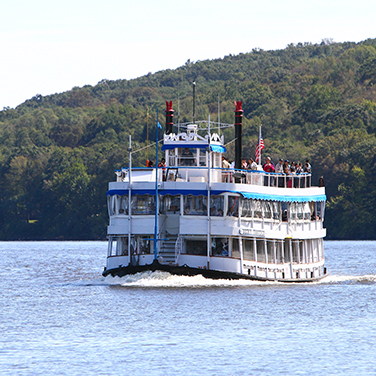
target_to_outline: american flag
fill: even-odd
[[[256,147],[255,158],[255,159],[256,164],[259,160],[261,155],[261,150],[264,149],[264,144],[263,139],[260,133],[259,141]]]

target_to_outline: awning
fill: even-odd
[[[249,192],[233,191],[229,191],[234,193],[241,194],[245,198],[249,199],[262,200],[272,201],[289,202],[315,202],[326,201],[326,194],[322,195],[300,196],[280,195],[276,195],[257,193]]]
[[[211,190],[211,195],[219,195],[225,193],[232,193],[239,194],[248,199],[262,200],[284,202],[315,202],[326,201],[326,195],[295,196],[285,195],[275,195],[258,193],[237,191],[233,191]],[[159,195],[180,195],[180,194],[184,196],[188,195],[192,195],[196,196],[201,195],[208,196],[208,190],[196,189],[159,189],[158,191]],[[132,189],[131,192],[132,196],[136,194],[139,195],[155,195],[155,189]],[[120,196],[128,194],[128,189],[117,189],[115,190],[109,190],[106,195],[112,196],[115,195],[120,195]]]
[[[226,152],[226,148],[223,146],[222,145],[210,144],[210,150],[217,153],[224,153]]]
[[[162,151],[168,150],[172,150],[176,148],[182,148],[180,149],[191,148],[197,148],[204,149],[208,147],[210,145],[208,144],[203,144],[205,143],[199,144],[193,144],[189,143],[183,144],[185,143],[182,143],[178,144],[166,144],[162,145]]]

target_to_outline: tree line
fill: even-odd
[[[154,141],[157,108],[162,125],[166,100],[173,100],[175,110],[175,122],[192,121],[192,82],[196,81],[196,118],[217,120],[219,108],[221,122],[234,123],[234,101],[242,99],[244,112],[243,129],[243,155],[253,158],[261,123],[265,147],[263,155],[270,155],[275,162],[280,158],[303,162],[307,158],[311,161],[314,181],[324,175],[328,200],[325,224],[328,230],[328,239],[374,239],[376,231],[375,183],[376,155],[376,39],[369,39],[359,43],[336,43],[326,40],[319,44],[302,43],[288,45],[284,50],[268,51],[255,49],[248,53],[227,56],[221,59],[190,62],[174,70],[165,70],[132,80],[103,80],[94,86],[76,87],[67,92],[46,96],[36,95],[15,108],[4,108],[0,113],[0,239],[103,239],[106,235],[107,216],[106,199],[107,183],[115,178],[114,170],[128,165],[128,138],[131,133],[134,150],[144,148],[148,134],[150,142]],[[145,166],[148,152],[149,159],[155,159],[154,146],[133,154],[134,166]],[[234,138],[234,128],[229,128],[224,132],[226,142]],[[232,143],[226,152],[229,159],[235,157]]]

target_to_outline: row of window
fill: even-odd
[[[322,239],[299,240],[284,239],[286,240],[246,239],[242,238],[243,260],[262,262],[272,264],[281,264],[291,262],[295,264],[316,262],[324,257],[323,250],[323,243]],[[216,237],[211,239],[211,249],[210,256],[214,256],[240,258],[239,239],[224,237],[222,238]],[[154,241],[147,236],[132,236],[130,246],[132,255],[153,253],[154,247]],[[207,256],[207,239],[186,239],[183,246],[183,254]],[[108,255],[111,256],[128,256],[128,236],[110,237]]]
[[[323,220],[324,212],[324,202],[311,202],[299,203],[295,202],[289,203],[273,201],[265,201],[250,199],[229,195],[211,195],[209,208],[210,212],[210,216],[219,217],[223,216],[262,219],[270,219],[286,221],[290,220],[295,221]],[[183,215],[189,215],[206,216],[208,212],[208,197],[202,195],[198,196],[188,195],[183,197],[166,195],[167,196],[160,196],[159,213],[164,214],[180,214],[183,206]],[[148,195],[133,195],[131,199],[132,215],[155,215],[155,197]],[[110,216],[123,214],[128,215],[129,200],[128,195],[116,195],[112,196],[108,196],[108,208]]]

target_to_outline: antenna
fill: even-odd
[[[195,124],[195,89],[196,85],[195,81],[193,81],[193,124]]]

